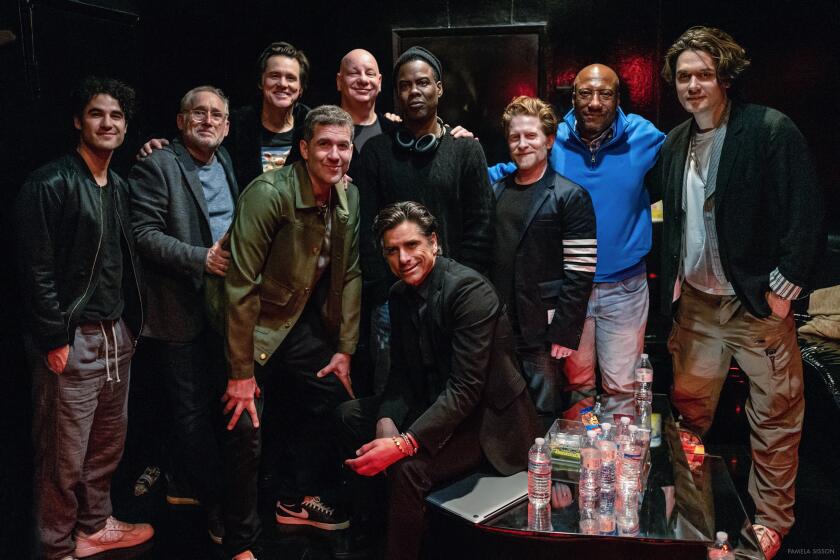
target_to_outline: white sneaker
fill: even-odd
[[[107,550],[133,547],[150,540],[154,533],[152,526],[144,523],[132,524],[120,521],[113,517],[109,516],[104,527],[92,535],[87,535],[79,531],[75,534],[76,540],[75,557],[80,558],[91,556]]]
[[[781,536],[776,530],[759,524],[754,524],[753,529],[759,542],[759,544],[766,560],[772,560],[779,551],[781,544]]]

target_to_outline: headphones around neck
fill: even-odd
[[[436,121],[440,128],[440,136],[433,133],[429,133],[415,139],[413,134],[407,128],[403,127],[398,130],[395,137],[397,145],[407,151],[422,154],[434,152],[439,145],[442,138],[448,132],[449,127],[445,125],[440,117],[436,117]]]

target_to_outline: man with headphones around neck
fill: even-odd
[[[439,221],[439,240],[444,256],[454,259],[482,273],[487,273],[492,258],[494,201],[486,169],[486,160],[479,143],[470,138],[455,138],[438,116],[438,103],[444,92],[441,63],[433,53],[416,45],[408,49],[396,60],[393,73],[399,111],[403,119],[402,127],[393,133],[376,136],[368,141],[362,154],[361,175],[355,180],[360,189],[361,213],[360,253],[364,280],[363,306],[372,306],[373,332],[384,331],[378,352],[387,354],[387,295],[394,278],[385,268],[371,229],[374,217],[385,206],[398,201],[411,200],[423,203]],[[378,392],[384,387],[384,379],[376,378],[375,388]]]

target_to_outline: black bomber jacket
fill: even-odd
[[[15,216],[20,285],[23,291],[27,330],[39,351],[46,352],[73,342],[73,336],[78,319],[94,290],[102,264],[99,252],[102,235],[101,205],[97,199],[105,192],[98,187],[91,172],[79,154],[75,150],[35,170],[23,185],[16,202]],[[139,271],[139,264],[130,230],[128,184],[113,171],[109,169],[108,178],[120,227],[124,261],[122,286],[125,306],[123,317],[134,335],[139,335],[142,325],[142,308]]]

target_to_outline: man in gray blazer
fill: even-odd
[[[214,417],[221,409],[217,404],[226,380],[222,340],[209,328],[204,309],[204,275],[225,276],[230,254],[221,247],[232,218],[238,190],[230,157],[220,144],[228,133],[228,100],[220,90],[211,86],[201,86],[188,91],[182,99],[177,119],[180,137],[136,164],[130,174],[133,232],[145,272],[146,320],[139,349],[143,352],[165,390],[172,417],[172,429],[168,443],[173,455],[176,471],[186,479],[207,509],[212,540],[220,542],[221,465],[215,431],[221,420]]]

